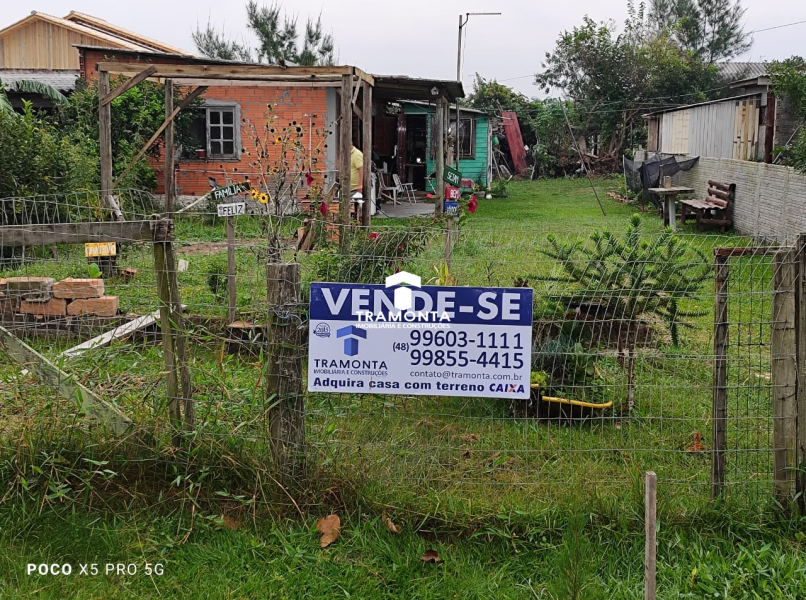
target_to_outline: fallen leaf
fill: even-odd
[[[468,443],[473,443],[479,441],[480,437],[479,435],[471,433],[466,433],[461,436],[462,440]]]
[[[469,458],[471,455],[471,449],[469,448],[465,448],[462,453],[461,456],[463,458]]]
[[[222,525],[226,528],[230,529],[235,530],[239,528],[240,524],[238,520],[233,518],[228,515],[224,515],[222,521]]]
[[[401,530],[399,526],[397,526],[384,512],[382,515],[382,519],[387,528],[391,533],[395,534],[399,534]]]
[[[438,554],[435,550],[428,550],[419,558],[422,562],[439,564],[444,562],[442,558]]]
[[[322,533],[320,540],[320,547],[323,548],[327,547],[338,539],[340,535],[340,520],[339,516],[335,514],[332,514],[327,517],[321,518],[316,522],[316,529]]]

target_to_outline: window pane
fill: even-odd
[[[228,155],[234,155],[234,143],[230,141],[225,141],[223,144],[223,154]]]
[[[220,140],[221,138],[221,127],[219,126],[211,126],[210,129],[210,136],[211,140]]]
[[[221,149],[221,142],[217,141],[212,141],[210,142],[211,154],[214,155],[220,155],[222,154]]]
[[[220,112],[216,111],[209,111],[209,120],[210,124],[220,124]]]
[[[223,139],[226,140],[234,140],[234,128],[232,127],[223,127]]]
[[[223,123],[228,125],[233,123],[234,118],[233,113],[232,111],[224,111],[226,112],[222,112],[223,122]]]

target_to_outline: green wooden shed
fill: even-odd
[[[416,189],[434,192],[433,176],[436,169],[435,153],[436,143],[432,132],[434,124],[435,106],[424,102],[407,101],[401,103],[401,118],[398,123],[398,131],[403,128],[405,132],[405,148],[398,156],[398,171],[406,182],[413,182]],[[492,177],[491,158],[491,139],[490,114],[473,109],[463,108],[460,112],[460,144],[459,169],[463,177],[471,179],[477,184],[486,186]],[[455,126],[455,109],[451,108],[451,127]],[[398,139],[402,141],[403,135]]]

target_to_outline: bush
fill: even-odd
[[[97,178],[97,165],[85,152],[85,148],[73,136],[59,128],[49,120],[35,114],[30,104],[26,104],[23,114],[0,112],[0,198],[58,194],[93,189]],[[16,222],[17,217],[7,214],[11,222]],[[33,218],[37,219],[42,216],[37,213]]]
[[[350,240],[348,253],[340,254],[336,245],[329,245],[312,257],[311,281],[354,283],[380,283],[406,260],[414,257],[424,250],[433,234],[431,230],[423,228],[402,228],[370,233],[359,231],[353,234]]]

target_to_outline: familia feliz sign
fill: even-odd
[[[524,288],[484,288],[421,286],[421,278],[405,271],[386,278],[386,285],[314,283],[311,288],[308,390],[318,392],[396,394],[517,398],[529,398],[532,306],[532,290]]]

